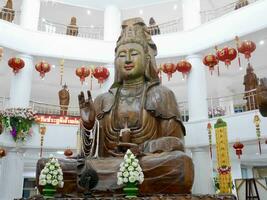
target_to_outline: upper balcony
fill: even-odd
[[[5,47],[21,52],[33,55],[53,57],[64,57],[69,59],[108,63],[112,63],[114,59],[114,55],[115,41],[108,42],[103,40],[103,11],[95,11],[97,17],[89,20],[95,20],[96,25],[84,23],[86,25],[79,25],[79,32],[77,37],[66,35],[67,28],[70,19],[65,16],[64,20],[60,17],[54,17],[57,15],[48,16],[48,10],[53,14],[63,6],[68,12],[69,7],[63,4],[58,3],[55,5],[41,5],[39,27],[38,31],[33,31],[25,29],[16,24],[19,24],[20,13],[19,9],[14,11],[15,15],[13,23],[9,23],[0,19],[0,27],[1,33],[0,44]],[[172,19],[166,18],[166,21],[159,21],[158,24],[160,31],[160,35],[152,36],[159,50],[158,54],[158,58],[166,58],[176,56],[183,56],[199,52],[213,46],[229,41],[233,40],[236,35],[243,36],[256,31],[261,30],[267,27],[267,21],[258,19],[264,19],[267,6],[267,0],[252,0],[249,5],[235,10],[236,2],[224,5],[218,8],[206,10],[202,9],[201,14],[202,25],[191,30],[183,31],[183,20],[180,13],[172,16]],[[122,10],[122,18],[133,17],[136,11],[133,8],[132,15],[128,14],[129,9]],[[82,10],[85,14],[87,9],[74,7],[74,14],[78,14]],[[3,16],[8,19],[12,16],[2,9]],[[146,15],[144,20],[148,22],[148,16]],[[81,19],[79,24],[83,23]]]

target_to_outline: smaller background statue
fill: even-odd
[[[259,84],[256,91],[257,93],[257,101],[259,108],[259,110],[262,116],[267,117],[267,78],[264,78],[260,79],[260,86]]]
[[[236,3],[235,7],[235,11],[236,10],[249,4],[248,0],[240,0]]]
[[[60,114],[63,115],[67,115],[67,112],[70,99],[70,95],[68,89],[67,90],[67,86],[66,84],[62,86],[64,87],[58,92],[59,98],[60,110]]]
[[[3,8],[0,13],[0,19],[1,19],[11,22],[14,20],[15,12],[13,9],[13,4],[12,0],[7,0],[6,4]]]
[[[67,35],[76,36],[78,35],[78,27],[76,22],[76,20],[77,22],[76,17],[72,17],[71,19],[71,23],[67,26],[67,31],[66,33]]]
[[[156,35],[160,34],[160,30],[158,25],[156,25],[156,23],[153,17],[151,17],[149,21],[148,32],[149,30],[150,35]]]
[[[254,72],[254,71],[253,67],[252,67],[249,62],[247,69],[246,70],[246,74],[244,77],[244,81],[243,83],[245,87],[245,93],[244,98],[247,102],[247,110],[253,110],[258,108],[258,106],[256,98],[256,89],[258,85],[258,80],[257,76]]]

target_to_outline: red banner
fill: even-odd
[[[36,116],[35,114],[36,122],[40,123],[57,124],[74,125],[79,125],[80,123],[80,117],[67,116],[53,115],[47,115],[37,114]]]

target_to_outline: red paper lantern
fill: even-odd
[[[217,50],[216,54],[218,59],[223,62],[224,62],[227,67],[231,64],[231,61],[235,59],[237,55],[237,51],[233,48],[229,47],[224,47],[223,49]]]
[[[83,83],[86,77],[88,77],[90,74],[90,69],[85,67],[86,66],[82,66],[76,69],[76,74],[79,78],[80,76],[80,80],[83,85]]]
[[[170,79],[171,78],[173,73],[176,71],[176,67],[175,64],[171,63],[165,63],[167,64],[163,64],[162,69],[163,72],[167,74],[168,78],[169,81]]]
[[[4,157],[5,155],[6,157],[6,150],[4,148],[0,147],[0,158]]]
[[[237,45],[238,47],[238,52],[244,54],[246,59],[249,59],[251,57],[251,53],[256,49],[256,45],[253,41],[245,40],[243,41]]]
[[[13,70],[14,74],[17,74],[21,68],[22,69],[25,65],[25,62],[20,58],[14,57],[10,59],[9,59],[8,63],[9,67],[11,67]]]
[[[49,72],[51,68],[50,63],[49,65],[46,61],[43,61],[39,62],[39,63],[35,65],[35,69],[40,73],[41,78],[44,78],[45,74]]]
[[[209,54],[205,56],[203,60],[203,64],[209,67],[209,71],[211,72],[211,76],[214,70],[214,68],[219,62],[219,61],[216,55],[212,54]]]
[[[104,81],[108,78],[110,74],[108,69],[107,68],[103,66],[98,66],[100,67],[96,67],[94,70],[93,76],[98,80],[98,82],[100,85],[104,83]]]
[[[183,78],[188,75],[188,74],[191,70],[192,66],[189,62],[185,60],[182,60],[178,62],[177,65],[177,71],[181,72],[183,76]]]
[[[73,151],[72,150],[68,148],[68,150],[67,148],[64,152],[64,155],[67,157],[69,157],[73,155]]]
[[[240,159],[240,155],[242,155],[242,150],[244,147],[244,146],[241,142],[238,142],[234,143],[233,147],[236,151],[236,156],[237,154],[239,159]]]

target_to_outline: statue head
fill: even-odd
[[[150,25],[155,25],[156,23],[153,17],[152,16],[149,20],[149,25],[152,26]]]
[[[7,0],[5,7],[11,9],[13,9],[13,4],[12,0]]]
[[[76,17],[72,16],[74,17],[71,17],[71,23],[69,24],[73,25],[76,25]]]
[[[112,88],[122,84],[123,80],[134,79],[143,76],[147,82],[160,82],[157,73],[157,68],[155,60],[155,56],[157,55],[157,50],[156,46],[152,40],[150,35],[144,22],[141,18],[134,18],[123,21],[121,34],[117,42],[117,45],[115,49],[115,79]]]
[[[246,69],[246,73],[249,74],[253,73],[254,71],[254,70],[250,63],[248,63],[248,65]]]

